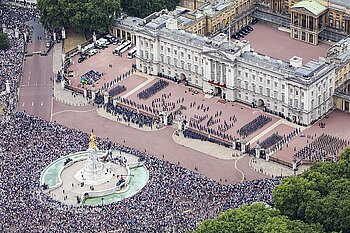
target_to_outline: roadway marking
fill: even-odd
[[[235,164],[234,165],[236,170],[240,172],[242,174],[242,178],[240,182],[243,182],[245,178],[245,176],[242,170],[240,170],[237,166],[237,164],[238,160],[239,160],[247,155],[243,155],[245,156],[242,156],[239,158],[235,160]]]
[[[32,102],[32,107],[34,104],[34,102]]]
[[[38,85],[21,85],[21,87],[33,87]],[[48,87],[52,85],[48,84],[40,84],[40,86],[48,86]],[[28,81],[28,83],[29,83],[29,82]]]
[[[283,124],[281,119],[279,120],[273,124],[257,135],[248,142],[246,143],[248,144],[252,144],[256,141],[257,141],[265,135],[267,134],[276,128],[278,125]]]
[[[52,117],[57,114],[59,114],[67,112],[82,113],[90,112],[98,109],[96,108],[93,109],[81,111],[75,110],[65,110],[57,112],[52,114],[51,119],[52,122]]]
[[[151,78],[147,78],[149,79],[147,80],[127,93],[124,95],[120,97],[122,98],[126,98],[139,90],[145,86],[150,83],[156,78],[153,77],[149,77]]]
[[[53,95],[51,95],[51,99],[50,114],[50,122],[52,122],[53,110],[53,99],[54,101]],[[54,85],[53,87],[53,94],[54,92]]]

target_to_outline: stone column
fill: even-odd
[[[108,92],[105,92],[104,97],[104,104],[107,104],[109,100],[109,96]]]
[[[83,95],[86,99],[87,95],[87,90],[85,88],[83,91]]]
[[[16,27],[14,31],[15,37],[17,40],[19,37],[19,29]]]
[[[168,125],[168,116],[167,112],[163,112],[162,119],[163,117],[163,123],[165,126]]]
[[[53,41],[56,41],[56,34],[57,33],[53,32]]]
[[[62,35],[62,39],[65,39],[66,37],[66,33],[64,27],[62,27],[62,32],[61,30]]]
[[[64,79],[64,77],[61,82],[61,88],[63,91],[65,87],[65,83],[66,81]]]
[[[93,32],[93,41],[95,44],[97,40],[95,32]]]
[[[214,62],[214,82],[217,83],[218,82],[217,75],[217,62]]]
[[[178,129],[179,131],[183,131],[185,126],[184,123],[184,121],[182,117],[180,117],[178,121]]]
[[[260,158],[260,149],[258,148],[256,148],[255,152],[255,156],[256,158]]]
[[[11,83],[7,80],[5,84],[6,88],[6,93],[8,93],[9,95],[10,91],[10,85]]]
[[[267,153],[266,154],[266,161],[269,162],[270,152],[269,152]]]
[[[213,80],[212,75],[212,61],[213,60],[209,59],[209,63],[207,67],[208,80],[211,80],[209,81]]]
[[[224,65],[225,64],[221,63],[220,68],[220,84],[223,85],[224,83],[224,75],[223,68],[224,70]]]
[[[297,166],[296,161],[294,158],[292,165],[292,167],[293,171],[297,171]]]
[[[96,96],[96,90],[92,90],[91,93],[92,100],[95,100]]]

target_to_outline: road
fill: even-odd
[[[52,68],[52,51],[46,56],[42,56],[39,54],[35,54],[31,57],[26,57],[24,65],[23,76],[20,87],[19,92],[19,96],[18,111],[24,111],[31,115],[35,115],[39,117],[49,121],[51,116],[52,98],[52,82],[49,77],[53,77]],[[41,26],[34,22],[35,26],[34,25],[33,42],[28,45],[28,52],[44,51],[46,50],[45,45],[45,39],[44,32]],[[42,40],[38,40],[38,36],[42,38]]]

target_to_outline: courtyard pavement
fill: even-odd
[[[247,35],[239,40],[247,40],[250,42],[251,46],[256,52],[267,55],[274,58],[282,60],[288,62],[291,57],[296,56],[303,58],[303,64],[305,64],[312,59],[319,59],[319,57],[326,57],[327,51],[330,47],[330,45],[324,43],[320,43],[316,46],[296,40],[291,38],[288,32],[282,31],[277,28],[266,23],[260,22],[252,26],[254,30]]]

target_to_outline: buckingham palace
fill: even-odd
[[[298,57],[291,57],[289,62],[279,60],[254,52],[248,41],[228,41],[225,35],[219,35],[211,39],[177,29],[177,20],[160,17],[146,24],[136,32],[136,44],[137,50],[136,63],[137,69],[148,74],[163,77],[174,77],[215,96],[231,101],[239,101],[255,107],[265,107],[266,110],[278,115],[286,117],[297,123],[308,125],[316,120],[333,108],[333,95],[335,87],[336,66],[328,59],[324,58],[317,60],[312,60],[303,65],[302,58]]]

